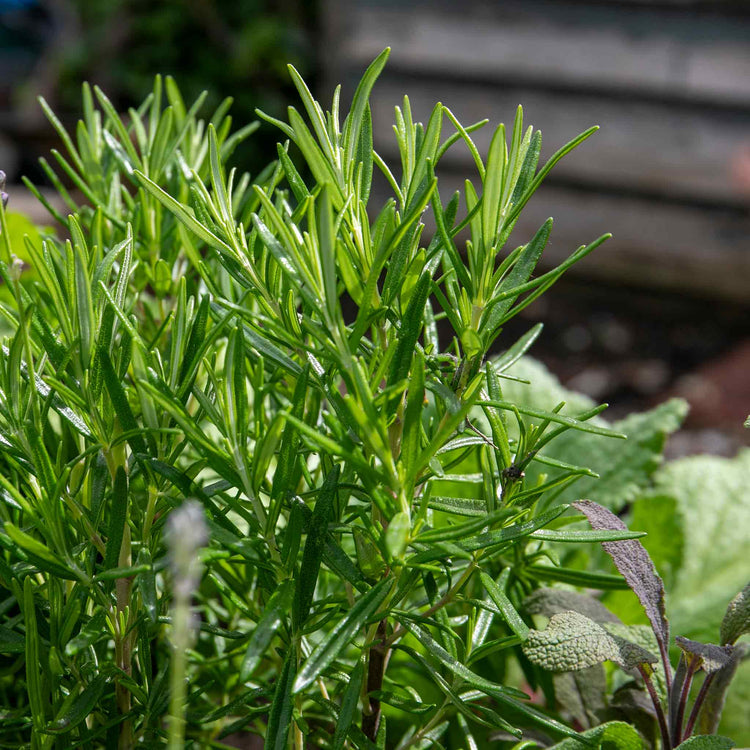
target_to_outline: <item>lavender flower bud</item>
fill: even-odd
[[[7,205],[9,197],[7,193],[3,192],[6,184],[6,175],[4,171],[0,170],[0,199],[2,203],[4,209]]]
[[[191,500],[172,512],[167,522],[166,541],[170,551],[170,558],[175,596],[188,599],[199,586],[201,572],[201,565],[197,554],[200,548],[207,543],[209,536],[202,507],[197,501]]]
[[[22,275],[24,267],[24,264],[23,260],[12,254],[12,260],[10,268],[10,277],[15,281],[19,281]]]

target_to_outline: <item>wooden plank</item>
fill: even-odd
[[[645,286],[697,293],[715,298],[724,298],[750,304],[750,293],[747,282],[750,277],[750,256],[747,239],[750,235],[750,214],[736,211],[700,209],[689,206],[641,200],[637,198],[575,191],[551,186],[542,189],[527,206],[514,232],[511,243],[520,244],[526,241],[549,215],[556,218],[546,263],[557,262],[577,247],[607,232],[613,237],[574,270],[578,274]]]
[[[542,92],[534,89],[443,84],[387,75],[376,85],[372,100],[375,145],[386,154],[394,154],[395,142],[392,130],[394,104],[400,104],[404,92],[408,94],[416,120],[425,122],[438,97],[466,125],[487,117],[491,123],[472,137],[485,154],[494,126],[502,121],[511,126],[518,103],[524,104],[525,122],[539,127],[543,134],[543,159],[547,158],[558,148],[593,124],[599,124],[601,129],[557,166],[553,174],[559,178],[599,185],[609,189],[621,189],[688,200],[747,205],[747,186],[739,179],[737,165],[750,146],[750,111],[720,110],[704,107],[664,105],[656,101],[630,101],[577,93]],[[462,144],[457,144],[446,156],[447,163],[471,165],[470,157]],[[446,120],[446,136],[454,127]]]
[[[724,209],[699,209],[690,206],[641,200],[637,198],[546,185],[541,187],[523,211],[508,243],[508,249],[526,243],[549,216],[555,217],[552,235],[540,266],[546,269],[561,261],[579,246],[590,242],[607,232],[614,236],[567,273],[580,278],[596,278],[612,283],[631,283],[637,286],[667,289],[701,295],[711,299],[726,299],[750,305],[750,256],[747,239],[750,235],[750,212]],[[443,171],[439,178],[440,195],[446,203],[454,190],[463,189],[464,175]],[[387,195],[380,184],[370,202],[374,209]],[[423,217],[427,225],[426,242],[434,229],[429,211]]]
[[[747,106],[750,93],[750,14],[746,11],[723,15],[719,4],[713,13],[684,7],[623,7],[598,3],[505,0],[501,3],[424,3],[413,6],[360,0],[346,5],[344,13],[340,2],[328,0],[325,17],[336,45],[326,45],[330,68],[335,71],[351,63],[362,68],[386,46],[392,46],[391,66],[438,76],[460,70],[462,74],[504,82],[515,79],[540,81],[545,86],[577,86],[609,91],[621,90]]]

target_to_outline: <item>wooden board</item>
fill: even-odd
[[[750,205],[750,196],[737,176],[737,164],[746,150],[750,150],[750,112],[730,111],[684,105],[665,106],[656,101],[626,100],[576,92],[545,92],[530,88],[492,87],[474,84],[460,86],[453,83],[385,75],[374,89],[372,103],[376,146],[386,153],[394,153],[395,141],[392,130],[394,105],[400,104],[403,94],[408,93],[415,119],[426,122],[436,101],[443,101],[465,126],[488,117],[491,123],[471,137],[485,154],[494,128],[501,121],[511,127],[518,103],[524,106],[525,122],[541,129],[543,134],[543,159],[590,126],[598,123],[601,129],[561,162],[554,172],[558,177],[613,188],[671,197],[675,199]],[[445,156],[450,162],[471,164],[471,159],[465,147],[458,144]],[[455,131],[445,118],[446,135]]]
[[[459,70],[468,75],[506,83],[514,77],[536,80],[545,86],[577,86],[701,100],[718,104],[729,103],[747,107],[750,94],[750,8],[745,4],[714,3],[712,9],[691,7],[686,3],[665,5],[657,3],[623,7],[621,3],[508,0],[492,3],[471,2],[457,3],[440,2],[402,3],[359,0],[355,3],[327,0],[325,20],[335,41],[323,50],[332,69],[352,64],[362,68],[386,46],[392,46],[391,65],[400,69],[440,75]]]
[[[367,64],[386,46],[392,47],[391,59],[375,89],[372,102],[376,146],[390,164],[397,156],[392,130],[393,108],[408,92],[416,118],[424,122],[438,99],[450,107],[464,124],[488,117],[492,124],[512,122],[516,106],[523,103],[527,121],[544,132],[544,158],[590,125],[599,123],[601,130],[555,168],[546,186],[525,210],[516,233],[516,244],[526,241],[549,214],[557,219],[547,258],[550,262],[602,233],[612,232],[615,238],[573,270],[576,275],[696,293],[711,298],[729,298],[750,304],[750,4],[727,1],[667,0],[467,0],[460,4],[446,0],[415,0],[407,4],[396,0],[326,0],[322,19],[327,36],[321,54],[326,68],[327,102],[334,83],[344,82],[342,101],[346,102]],[[441,193],[447,201],[450,184],[475,173],[466,149],[456,145],[442,164]],[[493,129],[489,126],[474,137],[480,149],[485,152]]]
[[[589,243],[603,234],[612,233],[613,237],[567,272],[575,276],[646,287],[670,289],[709,298],[722,298],[750,304],[750,255],[747,251],[747,238],[750,234],[750,217],[738,211],[723,209],[697,211],[693,208],[664,202],[647,202],[637,198],[546,185],[539,189],[522,213],[506,249],[526,243],[549,216],[554,218],[553,230],[540,267],[547,269],[560,262],[581,245]],[[441,199],[446,203],[454,191],[463,187],[463,176],[443,170],[438,180]],[[370,204],[376,209],[387,196],[381,184],[373,193]],[[423,218],[427,227],[425,239],[429,238],[435,228],[429,210]]]

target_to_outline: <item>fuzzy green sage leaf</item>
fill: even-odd
[[[533,662],[550,671],[556,672],[578,670],[606,661],[612,661],[626,669],[633,669],[642,664],[656,662],[658,658],[639,646],[609,633],[597,623],[578,613],[570,611],[553,615],[545,631],[531,630],[523,647],[524,654]]]

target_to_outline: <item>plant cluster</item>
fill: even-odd
[[[532,661],[554,672],[578,671],[609,661],[640,675],[641,683],[627,683],[618,690],[618,706],[627,709],[630,719],[645,727],[650,723],[646,716],[655,718],[663,748],[679,747],[683,741],[695,747],[698,738],[692,736],[700,715],[702,728],[711,734],[717,730],[728,686],[739,665],[745,649],[734,645],[750,624],[750,583],[730,602],[721,625],[721,645],[707,644],[679,636],[675,639],[680,649],[679,663],[673,674],[669,656],[670,632],[666,611],[664,585],[640,540],[619,541],[602,544],[644,608],[650,627],[639,625],[626,626],[597,600],[567,591],[539,588],[526,603],[526,611],[552,617],[545,631],[528,631],[523,643],[523,651]],[[587,517],[593,529],[626,530],[625,524],[609,510],[587,499],[573,505]],[[588,672],[586,691],[605,708],[601,693],[606,692],[604,674],[597,670]],[[693,680],[700,670],[706,674],[691,710],[688,704]],[[733,743],[725,738],[713,738],[713,747],[732,747]],[[644,701],[643,685],[647,691],[650,704]]]
[[[315,47],[312,33],[317,21],[317,4],[294,0],[286,0],[282,5],[266,0],[236,0],[231,3],[208,0],[187,4],[177,0],[148,4],[135,0],[121,0],[116,3],[92,3],[85,0],[67,0],[59,5],[20,3],[41,6],[26,12],[32,38],[25,39],[15,24],[3,25],[0,17],[0,43],[7,59],[21,62],[8,67],[11,79],[25,69],[29,72],[16,82],[3,82],[15,92],[12,103],[15,107],[33,109],[35,96],[43,92],[66,124],[80,108],[80,81],[94,82],[106,90],[110,99],[124,109],[137,106],[152,84],[155,70],[178,76],[184,98],[193,98],[209,87],[207,105],[216,107],[225,93],[232,93],[234,117],[245,123],[251,119],[256,106],[278,115],[296,94],[285,71],[288,61],[307,74],[315,70]],[[248,169],[260,168],[268,162],[267,152],[276,145],[271,129],[260,133],[234,159]]]
[[[642,557],[638,536],[597,504],[562,502],[574,484],[596,477],[580,451],[576,461],[554,457],[553,447],[574,435],[623,445],[624,435],[597,418],[605,406],[539,408],[504,393],[523,379],[512,372],[541,331],[537,325],[515,343],[501,340],[504,325],[607,237],[577,248],[557,267],[535,275],[553,221],[515,248],[507,246],[520,212],[555,164],[596,130],[589,129],[539,166],[542,134],[524,125],[520,107],[512,128],[496,127],[485,162],[470,135],[486,122],[465,126],[439,103],[425,125],[414,121],[408,99],[395,109],[399,164],[390,167],[373,148],[369,94],[389,55],[387,50],[369,66],[342,120],[338,88],[326,113],[291,67],[305,115],[290,106],[286,123],[263,115],[286,136],[274,162],[255,178],[224,166],[254,124],[232,134],[225,102],[208,121],[200,118],[203,97],[187,108],[173,80],[157,79],[151,96],[124,121],[101,90],[83,86],[84,117],[71,136],[42,103],[65,146],[44,169],[68,207],[68,217],[46,204],[63,233],[29,237],[17,248],[0,208],[1,311],[7,331],[0,368],[0,693],[3,705],[0,738],[4,747],[226,747],[221,739],[240,731],[261,734],[267,748],[482,747],[505,738],[537,737],[539,745],[594,746],[605,737],[618,748],[642,741],[618,712],[591,736],[563,721],[548,667],[577,668],[607,658],[637,669],[669,724],[662,746],[675,748],[693,727],[682,723],[690,681],[699,667],[716,664],[716,652],[689,646],[672,679],[664,630],[656,630],[667,701],[659,697],[651,648],[575,615],[556,615],[542,633],[532,630],[534,612],[550,614],[539,590],[550,581],[604,591],[635,587],[650,614],[660,594],[627,568]],[[447,149],[464,146],[473,156],[477,178],[444,203],[435,173]],[[606,544],[623,576],[561,562],[559,550],[589,548],[592,541]],[[733,605],[730,643],[747,628],[747,591]],[[577,662],[559,639],[575,627]],[[436,226],[430,242],[422,242],[427,211]],[[377,172],[391,195],[378,201]],[[504,353],[487,358],[497,341]],[[546,696],[532,704],[529,689]]]

